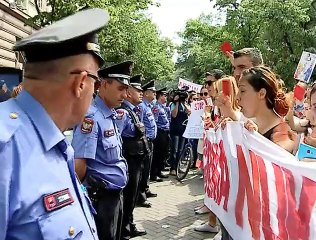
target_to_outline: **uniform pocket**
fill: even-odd
[[[69,240],[71,239],[76,240],[84,239],[83,236],[84,232],[90,231],[87,223],[85,218],[81,217],[82,213],[81,209],[73,206],[67,206],[51,213],[48,213],[42,216],[38,219],[38,223],[40,230],[42,234],[42,240]]]
[[[105,153],[105,158],[107,158],[103,160],[106,162],[114,162],[112,161],[120,158],[120,148],[119,144],[120,144],[116,136],[112,136],[114,137],[104,138],[102,141]]]

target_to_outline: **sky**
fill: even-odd
[[[162,36],[168,37],[178,44],[181,42],[176,33],[184,29],[186,21],[190,19],[199,17],[203,13],[207,14],[215,12],[214,5],[214,3],[209,0],[155,0],[160,3],[160,7],[156,7],[152,6],[148,11],[149,16],[152,18],[153,22],[157,24],[161,32]]]

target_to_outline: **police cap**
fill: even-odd
[[[133,66],[133,62],[131,61],[127,61],[107,67],[101,68],[98,72],[99,77],[105,79],[103,78],[108,78],[112,79],[112,78],[116,80],[125,85],[129,86],[130,84],[130,79],[132,72]]]
[[[130,85],[135,88],[139,90],[143,90],[141,86],[142,79],[142,75],[137,75],[133,76],[130,80]]]
[[[166,95],[167,93],[167,88],[165,87],[163,88],[162,88],[158,90],[157,90],[156,94],[157,92],[157,95]]]
[[[77,55],[85,53],[92,53],[99,61],[102,66],[104,62],[100,53],[100,47],[98,44],[97,32],[109,22],[109,15],[107,11],[103,9],[95,8],[80,11],[74,14],[45,27],[25,38],[17,42],[13,48],[14,51],[23,51],[28,62],[36,62],[53,60],[69,56]]]
[[[151,81],[147,83],[142,86],[144,92],[145,91],[147,90],[156,91],[155,85],[155,81],[153,80],[151,80]]]

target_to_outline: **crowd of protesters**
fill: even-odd
[[[100,239],[128,239],[146,234],[146,231],[138,230],[134,224],[133,211],[136,206],[149,208],[154,207],[147,199],[158,195],[150,191],[150,182],[161,182],[170,176],[175,176],[178,162],[186,141],[190,141],[193,148],[194,164],[199,161],[203,161],[203,139],[187,139],[183,137],[186,127],[186,123],[191,113],[190,104],[195,101],[204,100],[206,104],[202,118],[205,128],[225,128],[227,121],[241,121],[248,130],[257,132],[293,155],[297,155],[300,142],[316,148],[316,85],[298,81],[294,89],[286,89],[282,77],[265,65],[260,51],[255,48],[246,48],[233,52],[227,52],[233,70],[231,74],[218,69],[210,69],[205,76],[205,80],[200,92],[190,91],[186,88],[169,91],[165,88],[156,89],[154,80],[145,83],[141,75],[132,76],[133,62],[129,61],[101,68],[95,75],[85,71],[70,71],[72,76],[79,75],[77,80],[82,82],[74,94],[54,96],[54,101],[42,101],[50,107],[56,101],[53,109],[58,109],[58,99],[67,100],[86,96],[81,88],[85,78],[92,78],[97,87],[93,101],[83,120],[59,129],[63,132],[74,124],[72,143],[75,159],[74,167],[83,189],[87,188],[92,202],[91,211],[95,217],[97,231]],[[14,88],[10,94],[4,81],[0,81],[3,109],[9,109],[9,104],[27,104],[24,99],[32,102],[28,92],[38,95],[43,88],[40,80],[33,79],[46,77],[45,69],[49,70],[50,61],[56,61],[53,53],[50,59],[38,60],[29,52],[29,61],[24,72],[26,88],[24,82]],[[208,214],[208,222],[194,228],[197,231],[217,233],[214,239],[232,239],[213,211],[203,204],[194,209],[196,214]],[[65,206],[61,204],[54,208],[51,202],[43,202],[48,212]],[[72,66],[67,55],[56,57],[60,60],[66,57],[64,68]],[[309,162],[315,161],[316,155],[298,160]],[[12,111],[9,115],[12,120],[18,118],[18,113]],[[57,193],[61,196],[71,195],[69,190]],[[64,145],[63,154],[67,152],[70,146],[62,141]],[[224,82],[228,84],[228,94],[224,94]],[[55,83],[52,89],[65,89]],[[297,97],[297,88],[301,93],[301,97]],[[72,179],[74,186],[76,181],[73,173]],[[47,89],[46,95],[53,97]],[[60,77],[56,75],[51,82]],[[167,168],[169,175],[163,173]],[[92,101],[87,100],[86,107]],[[79,66],[81,61],[75,62]],[[90,85],[89,92],[93,92]],[[73,204],[70,200],[67,205]],[[52,192],[50,197],[55,197]],[[69,111],[65,108],[65,114]],[[73,230],[71,226],[69,233]]]

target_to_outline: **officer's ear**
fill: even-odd
[[[128,98],[132,97],[131,91],[131,87],[128,87],[127,92],[126,90],[127,96],[128,97],[130,97]]]
[[[73,91],[76,97],[79,98],[81,97],[84,91],[86,91],[87,83],[88,85],[87,78],[87,72],[80,72],[82,73],[74,74],[73,76],[74,78],[72,84]]]

